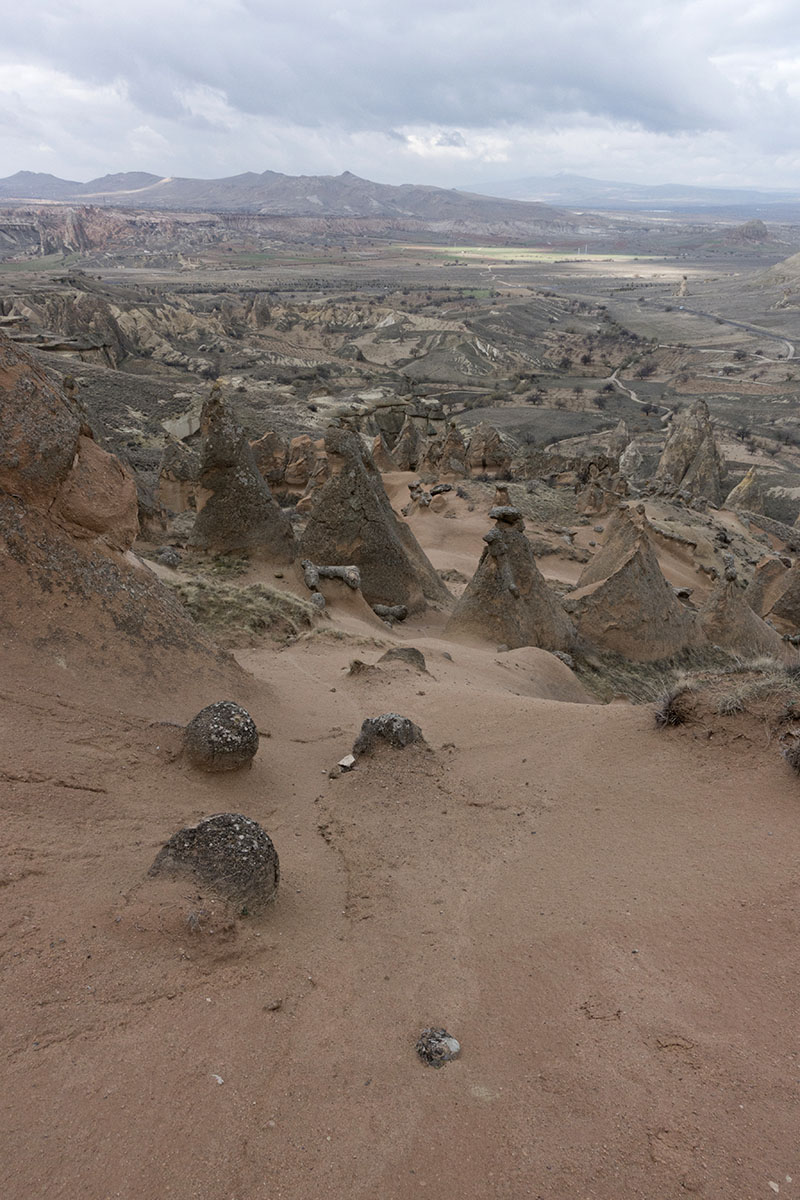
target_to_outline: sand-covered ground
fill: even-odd
[[[262,742],[252,769],[227,776],[202,775],[174,754],[181,724],[219,695],[219,682],[190,674],[163,692],[144,679],[36,655],[0,680],[2,1087],[0,1195],[12,1199],[304,1200],[308,1198],[668,1200],[689,1194],[716,1200],[747,1200],[798,1193],[800,786],[755,720],[658,731],[650,707],[594,703],[564,663],[533,647],[512,651],[445,640],[440,613],[389,630],[353,603],[333,601],[329,619],[289,646],[241,650],[227,684],[257,720]],[[277,903],[264,919],[231,921],[188,885],[148,881],[146,871],[164,840],[181,826],[218,811],[242,812],[263,824],[278,848],[283,876]],[[399,711],[421,725],[428,746],[381,752],[336,778],[328,773],[350,749],[364,716]],[[487,521],[430,514],[411,523],[436,565],[472,571]],[[444,1026],[462,1043],[461,1057],[437,1071],[421,1064],[413,1045],[425,1026]],[[377,660],[393,644],[423,650],[428,672]]]

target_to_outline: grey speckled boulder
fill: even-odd
[[[247,711],[233,701],[219,701],[201,710],[185,728],[183,740],[184,751],[192,765],[211,772],[236,770],[250,764],[258,749],[259,739],[255,724]]]
[[[278,855],[270,838],[257,822],[240,814],[226,813],[209,817],[174,834],[159,852],[148,873],[152,877],[165,875],[191,877],[198,885],[211,888],[224,900],[234,905],[242,915],[257,915],[276,897],[280,875]]]
[[[421,729],[408,718],[395,713],[387,713],[377,717],[365,719],[358,737],[353,747],[354,756],[372,753],[381,741],[397,749],[404,748],[413,743],[420,743],[424,741]]]

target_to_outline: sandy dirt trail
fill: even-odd
[[[540,650],[511,652],[443,643],[434,621],[391,634],[350,621],[287,648],[243,651],[238,658],[256,679],[241,688],[264,736],[254,768],[229,778],[203,776],[165,754],[171,732],[150,720],[184,721],[212,697],[190,687],[163,701],[136,684],[110,699],[80,682],[34,675],[3,696],[2,1050],[4,1066],[0,1191],[6,1198],[171,1196],[180,1200],[459,1197],[759,1197],[800,1187],[797,1154],[800,827],[796,781],[757,729],[723,739],[655,730],[647,708],[590,705],[564,665]],[[191,926],[192,888],[142,881],[161,842],[182,824],[220,810],[241,811],[263,823],[280,851],[283,880],[277,905],[264,922]],[[327,772],[349,748],[364,716],[397,710],[419,722],[430,747],[380,755],[335,780]],[[438,1072],[422,1065],[413,1051],[419,1031],[441,1023],[462,1042],[462,1057]],[[419,644],[428,659],[427,675],[397,664],[350,676],[353,657],[373,665],[390,644]]]

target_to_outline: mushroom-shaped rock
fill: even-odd
[[[257,554],[273,561],[287,563],[294,559],[295,541],[290,522],[272,498],[268,485],[256,466],[251,447],[223,400],[221,391],[215,388],[203,407],[201,426],[204,437],[203,456],[200,483],[205,499],[195,521],[190,543],[201,548],[218,552],[242,551]]]
[[[422,743],[424,739],[420,727],[408,718],[395,713],[386,713],[378,717],[365,719],[353,748],[353,754],[357,757],[364,754],[371,754],[381,742],[398,750],[414,743]]]
[[[536,565],[533,549],[524,532],[524,523],[517,509],[503,506],[492,510],[497,516],[497,524],[483,537],[486,545],[474,575],[458,602],[446,627],[446,634],[474,636],[514,649],[528,644],[548,650],[567,650],[574,643],[574,631],[570,621]]]
[[[278,854],[270,838],[257,822],[241,814],[225,813],[208,817],[196,825],[183,828],[172,836],[160,850],[148,872],[151,877],[161,876],[188,877],[201,886],[210,888],[221,898],[235,907],[241,915],[258,915],[275,899],[280,877]]]
[[[236,770],[249,765],[257,751],[259,743],[257,728],[250,715],[244,708],[232,701],[218,701],[200,711],[185,728],[183,738],[184,750],[188,759],[194,766],[210,772],[220,772]]]

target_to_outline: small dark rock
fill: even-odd
[[[422,1031],[416,1045],[416,1051],[423,1062],[437,1069],[458,1056],[461,1048],[457,1040],[449,1034],[442,1028],[427,1028]]]
[[[395,713],[387,713],[378,717],[365,719],[358,737],[353,747],[354,756],[372,753],[381,741],[397,749],[404,748],[411,744],[424,741],[421,729],[408,718]]]
[[[399,661],[404,662],[422,672],[426,672],[426,662],[423,653],[414,647],[394,647],[384,653],[378,661],[383,662]]]
[[[374,612],[382,619],[391,623],[404,621],[408,615],[408,608],[404,605],[390,605],[376,604],[372,606]]]
[[[178,550],[171,546],[162,546],[157,551],[155,557],[157,562],[170,568],[177,568],[181,562],[181,556]]]

